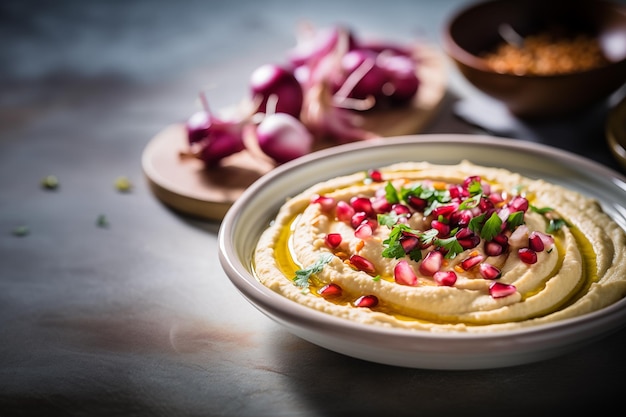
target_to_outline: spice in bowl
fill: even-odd
[[[601,67],[608,64],[608,60],[604,55],[596,38],[584,33],[572,35],[558,35],[551,31],[544,31],[524,37],[518,35],[512,39],[507,35],[507,41],[500,42],[494,50],[484,54],[484,58],[493,70],[500,73],[508,73],[518,75],[555,75],[579,72]]]

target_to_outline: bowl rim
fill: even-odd
[[[485,59],[478,55],[472,53],[461,47],[453,36],[451,28],[459,19],[469,12],[495,4],[500,3],[505,3],[509,0],[480,0],[463,5],[454,10],[444,21],[441,33],[442,44],[443,48],[452,59],[469,68],[503,78],[516,79],[533,79],[540,80],[565,79],[578,77],[582,75],[589,76],[597,76],[604,72],[608,71],[615,66],[622,65],[626,65],[626,53],[622,59],[612,61],[606,65],[585,70],[565,73],[549,74],[517,74],[506,72],[499,72],[491,68],[487,63]],[[602,4],[606,7],[626,16],[626,6],[610,0],[581,0],[582,3],[587,2],[594,5]],[[517,0],[518,3],[525,3],[525,0]]]
[[[240,258],[233,241],[233,234],[247,208],[266,184],[289,175],[291,171],[329,157],[339,158],[343,154],[361,149],[394,146],[415,140],[426,143],[468,144],[468,141],[485,146],[495,145],[502,148],[553,157],[577,166],[579,170],[621,181],[626,188],[626,177],[620,173],[577,154],[547,145],[509,138],[505,140],[487,135],[463,134],[423,134],[374,139],[367,142],[350,143],[314,152],[279,166],[253,183],[230,208],[222,221],[218,234],[218,246],[220,263],[232,283],[242,295],[263,313],[284,323],[294,324],[307,329],[316,329],[348,339],[361,341],[373,336],[383,336],[407,342],[423,340],[460,341],[482,343],[486,341],[529,340],[554,331],[564,336],[580,331],[580,326],[592,326],[600,318],[617,321],[626,326],[626,297],[599,310],[579,316],[553,322],[521,328],[491,332],[443,332],[385,327],[354,322],[344,318],[336,317],[300,304],[275,292],[258,281]]]

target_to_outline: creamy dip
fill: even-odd
[[[254,266],[257,279],[271,289],[296,302],[326,313],[363,323],[435,331],[490,331],[525,327],[581,315],[607,306],[626,296],[626,233],[602,209],[598,202],[579,193],[545,181],[531,179],[502,169],[479,166],[466,161],[454,166],[408,162],[341,177],[320,183],[289,199],[260,239],[255,252]]]

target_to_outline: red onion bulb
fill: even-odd
[[[304,155],[310,153],[312,149],[314,138],[304,124],[290,114],[284,113],[267,114],[257,127],[256,131],[256,135],[260,149],[267,155],[279,163],[283,163]]]
[[[256,69],[252,74],[250,80],[250,86],[253,100],[260,100],[259,111],[263,113],[286,113],[298,118],[302,109],[303,93],[301,85],[292,72],[280,66],[272,64],[266,64]],[[275,108],[268,108],[268,102],[271,98],[276,101],[272,104]]]

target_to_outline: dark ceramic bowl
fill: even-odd
[[[523,118],[547,118],[567,115],[599,103],[626,83],[626,4],[597,0],[493,0],[469,5],[457,11],[445,22],[443,32],[443,47],[465,78],[482,92],[504,103],[513,114]],[[491,69],[484,57],[485,53],[493,50],[503,41],[502,28],[512,29],[522,38],[549,30],[557,25],[571,34],[583,34],[595,38],[609,63],[597,68],[563,74],[543,75],[500,73]]]

